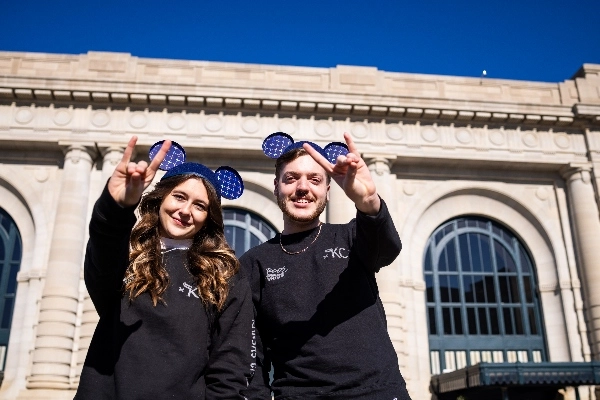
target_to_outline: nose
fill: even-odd
[[[302,177],[303,178],[298,179],[296,187],[296,191],[298,192],[302,192],[304,193],[308,191],[308,182],[306,178]]]
[[[180,210],[179,210],[181,214],[186,215],[191,215],[191,210],[192,204],[188,202],[185,203],[185,204],[181,206]]]

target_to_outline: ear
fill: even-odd
[[[276,177],[274,180],[274,187],[273,194],[276,196],[274,197],[278,197],[278,181]]]
[[[328,185],[327,186],[326,199],[327,203],[329,202],[330,198],[330,184]]]

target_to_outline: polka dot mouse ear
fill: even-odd
[[[239,198],[242,194],[244,190],[244,186],[242,178],[236,170],[227,166],[223,166],[218,168],[215,172],[220,188],[220,190],[222,197],[232,200]]]
[[[264,139],[262,147],[264,154],[271,158],[277,159],[282,155],[294,149],[302,147],[304,143],[308,143],[332,164],[335,164],[336,160],[339,155],[344,155],[348,153],[348,149],[347,145],[341,142],[333,142],[325,146],[324,149],[312,142],[308,141],[303,141],[295,142],[291,136],[282,132],[276,132]]]
[[[345,156],[349,152],[348,148],[346,144],[341,142],[332,142],[325,146],[324,150],[326,154],[326,157],[330,163],[335,164],[338,156],[343,155]]]
[[[238,198],[242,195],[244,188],[243,180],[237,171],[231,167],[227,166],[223,166],[219,168],[214,172],[209,168],[199,163],[189,162],[185,162],[185,151],[182,146],[175,142],[173,142],[163,161],[158,168],[167,172],[161,177],[161,181],[179,175],[194,175],[202,177],[211,184],[219,196],[232,200]],[[150,148],[149,154],[150,160],[155,158],[164,141],[159,141]]]
[[[160,170],[167,171],[176,166],[180,165],[184,163],[186,158],[186,153],[182,146],[175,142],[173,140],[171,146],[166,155],[164,159],[161,163],[159,167]],[[149,151],[149,157],[151,160],[155,158],[163,143],[164,143],[164,139],[152,145]]]
[[[262,146],[264,154],[271,158],[276,159],[283,154],[288,147],[294,143],[293,138],[289,135],[285,133],[281,132],[275,132],[264,139]]]

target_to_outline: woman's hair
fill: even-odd
[[[193,175],[177,175],[157,183],[154,190],[144,195],[138,208],[140,217],[131,234],[130,242],[131,248],[125,288],[131,300],[148,291],[155,306],[161,300],[169,282],[169,277],[163,265],[160,238],[160,227],[159,210],[163,201],[175,187],[189,179],[197,179],[202,181],[207,190],[209,202],[207,218],[202,229],[196,233],[187,254],[188,267],[191,274],[195,277],[201,299],[206,306],[215,306],[217,310],[221,310],[226,300],[229,290],[228,280],[239,270],[239,263],[234,253],[225,240],[223,220],[220,199],[212,185],[206,179]]]

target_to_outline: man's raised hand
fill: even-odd
[[[377,193],[375,185],[370,172],[361,156],[349,133],[344,133],[344,138],[349,150],[348,154],[338,156],[335,164],[332,164],[308,144],[306,143],[302,146],[312,158],[323,167],[326,171],[344,191],[349,198],[354,202],[358,210],[369,215],[373,215],[377,214],[380,208],[380,199]]]
[[[128,143],[121,160],[115,169],[108,183],[108,188],[109,192],[115,201],[123,207],[132,206],[138,203],[141,198],[143,192],[151,183],[161,163],[165,157],[171,145],[171,141],[165,140],[156,156],[149,165],[146,161],[140,161],[136,163],[130,161],[138,137],[133,136]]]

